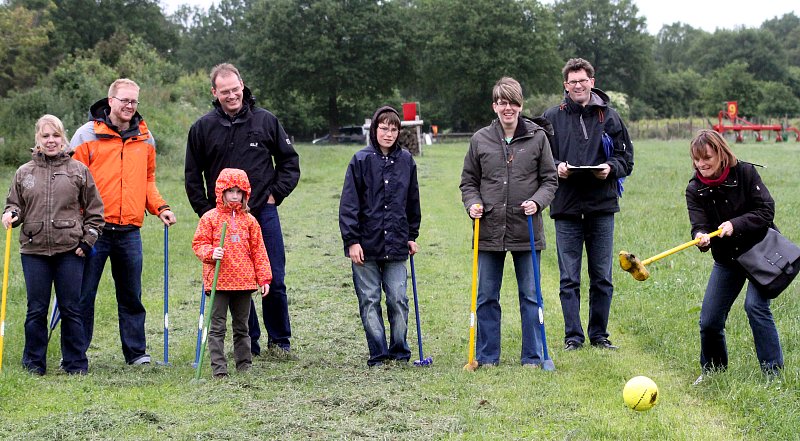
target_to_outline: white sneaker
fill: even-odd
[[[151,362],[151,357],[146,354],[142,356],[131,362],[131,365],[149,365]]]
[[[701,374],[692,384],[692,386],[698,386],[702,384],[705,380],[705,379],[704,375]]]

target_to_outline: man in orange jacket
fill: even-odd
[[[155,179],[156,160],[155,141],[138,111],[139,86],[130,79],[119,79],[110,85],[107,98],[99,100],[90,109],[90,121],[79,128],[72,139],[71,147],[74,151],[74,158],[87,165],[94,178],[104,204],[105,227],[85,263],[80,303],[84,316],[87,350],[93,335],[94,303],[106,260],[110,258],[118,306],[118,316],[122,348],[126,363],[136,365],[149,364],[151,360],[147,353],[144,327],[146,312],[141,300],[141,280],[143,256],[140,231],[145,210],[159,217],[167,227],[176,223],[176,217],[157,189]]]

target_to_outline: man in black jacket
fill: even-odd
[[[555,135],[551,146],[560,181],[549,211],[555,223],[557,250],[560,273],[560,297],[565,324],[565,350],[580,349],[585,341],[580,316],[580,277],[583,248],[585,243],[590,282],[588,332],[590,342],[593,346],[609,349],[618,349],[609,340],[607,327],[613,291],[612,283],[614,214],[619,211],[618,197],[622,194],[622,179],[631,173],[633,166],[633,147],[626,129],[618,113],[608,106],[608,97],[602,90],[594,88],[594,68],[587,60],[576,58],[568,61],[563,69],[565,96],[561,104],[547,110],[543,116],[552,123]]]
[[[285,250],[277,207],[296,187],[300,176],[299,157],[277,118],[267,110],[257,107],[249,89],[245,87],[238,70],[233,65],[225,63],[214,67],[210,75],[214,108],[195,122],[189,131],[185,163],[185,187],[190,203],[198,216],[215,207],[215,181],[223,168],[239,168],[246,172],[252,187],[252,195],[248,203],[252,213],[259,221],[272,267],[273,278],[269,295],[263,299],[264,324],[268,334],[268,347],[274,355],[291,358],[290,345],[291,330],[285,284]],[[261,334],[255,307],[251,304],[251,314],[249,322],[252,352],[256,355],[261,354],[258,339]]]

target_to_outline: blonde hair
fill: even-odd
[[[733,167],[738,163],[738,160],[725,139],[718,132],[708,129],[704,129],[699,131],[695,137],[690,141],[690,154],[693,160],[699,160],[707,157],[706,152],[706,145],[720,158],[722,168]]]
[[[56,134],[60,135],[62,139],[62,148],[66,148],[69,143],[69,140],[62,122],[58,117],[50,114],[45,114],[36,121],[35,128],[35,132],[36,148],[40,148],[39,138],[44,128],[48,126],[55,130]]]
[[[112,97],[116,95],[119,88],[122,87],[130,87],[134,88],[138,92],[140,88],[137,83],[132,80],[126,78],[122,78],[114,81],[110,86],[108,92],[108,97]]]
[[[493,87],[492,98],[495,103],[502,99],[519,106],[523,106],[523,99],[522,88],[519,82],[510,77],[502,77]]]

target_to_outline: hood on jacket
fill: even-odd
[[[256,105],[255,98],[252,94],[251,90],[246,86],[244,86],[243,89],[242,106],[238,113],[232,118],[234,118],[246,112],[251,108]],[[220,113],[226,117],[230,118],[224,111],[218,99],[215,98],[212,102],[213,107]]]
[[[579,109],[582,108],[588,108],[594,106],[605,108],[609,106],[610,100],[609,96],[603,91],[597,88],[592,88],[589,102],[586,106],[582,106],[571,99],[567,91],[564,92],[564,98],[561,104],[562,108],[568,106]]]
[[[370,145],[377,149],[380,149],[380,146],[377,140],[377,128],[378,124],[377,122],[380,115],[387,112],[393,112],[402,120],[400,117],[399,112],[390,106],[383,106],[376,111],[373,116],[371,120],[369,132],[369,141]],[[393,150],[397,146],[397,142],[399,139],[399,135],[391,147]]]
[[[99,121],[112,128],[125,138],[127,133],[138,134],[140,122],[143,120],[142,116],[136,111],[130,122],[130,128],[124,133],[120,132],[118,128],[112,122],[109,115],[110,113],[110,106],[108,102],[108,98],[103,98],[94,103],[90,108],[89,113],[89,121]]]
[[[217,179],[215,188],[216,200],[216,205],[218,209],[231,209],[236,207],[226,207],[224,203],[223,196],[223,192],[236,186],[243,191],[244,195],[241,206],[243,211],[248,211],[247,202],[250,196],[251,190],[251,186],[248,178],[246,172],[240,169],[230,168],[225,168],[220,173]]]

